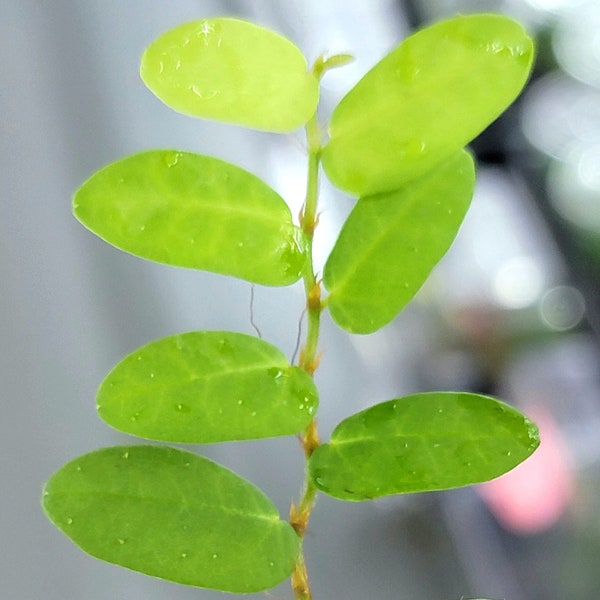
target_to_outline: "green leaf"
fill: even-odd
[[[167,105],[180,112],[193,116],[239,124],[263,130],[287,132],[304,125],[313,115],[317,106],[319,93],[317,79],[307,71],[306,60],[301,52],[291,41],[272,31],[244,21],[230,18],[214,18],[183,24],[163,34],[146,49],[141,61],[141,77],[150,90]]]
[[[311,476],[320,490],[339,499],[358,501],[394,494],[448,489],[490,480],[510,470],[527,458],[539,444],[538,432],[535,425],[515,409],[493,398],[470,393],[436,392],[412,395],[382,403],[347,418],[335,428],[330,442],[319,446],[311,456],[309,466]]]
[[[202,457],[173,448],[152,446],[109,447],[79,457],[58,470],[46,484],[43,494],[43,508],[51,521],[86,552],[98,558],[150,575],[188,585],[245,593],[268,589],[286,579],[292,571],[299,549],[299,539],[289,524],[280,520],[277,509],[260,490],[234,473]]]
[[[370,333],[387,324],[413,297],[454,240],[471,200],[475,179],[473,162],[469,154],[461,150],[458,154],[417,180],[397,191],[359,200],[344,225],[324,268],[324,284],[329,291],[328,304],[332,317],[342,328],[354,333]]]
[[[342,189],[361,196],[395,189],[418,177],[464,146],[496,119],[515,99],[525,84],[533,61],[533,44],[520,25],[504,16],[481,14],[453,18],[433,25],[409,37],[371,70],[342,100],[333,113],[330,125],[330,140],[322,154],[324,169],[332,182]]]
[[[277,348],[257,338],[237,333],[220,331],[201,331],[167,337],[142,347],[122,360],[110,373],[100,387],[97,398],[98,414],[109,424],[119,430],[148,439],[187,443],[204,443],[272,437],[298,433],[309,423],[317,409],[318,395],[312,378],[298,367],[290,366],[286,358]]]
[[[170,150],[155,150],[137,154],[111,164],[94,174],[76,193],[74,199],[74,214],[87,228],[112,245],[143,258],[171,265],[201,269],[234,276],[260,284],[278,286],[289,285],[300,278],[306,259],[306,242],[300,229],[293,224],[289,208],[280,196],[257,177],[238,167],[212,157]]]

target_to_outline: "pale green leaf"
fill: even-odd
[[[533,62],[533,43],[519,24],[501,15],[481,14],[457,17],[437,23],[409,37],[371,70],[342,100],[333,113],[330,125],[330,140],[323,152],[323,166],[328,176],[335,185],[349,192],[361,196],[395,189],[418,177],[464,146],[500,115],[515,99],[525,84]]]
[[[473,162],[469,154],[461,150],[458,154],[423,176],[397,191],[359,200],[344,225],[325,266],[324,283],[329,292],[328,305],[334,320],[343,328],[354,333],[370,333],[387,324],[410,301],[454,240],[471,200],[475,179]]]
[[[238,277],[256,283],[277,286],[289,285],[300,278],[306,259],[306,242],[300,229],[293,224],[290,210],[282,198],[261,180],[245,170],[215,158],[191,153],[168,150],[154,150],[134,155],[111,164],[97,172],[76,192],[73,203],[75,216],[88,228],[110,244],[140,257],[167,264],[205,270]]]
[[[311,377],[298,367],[290,366],[285,356],[271,344],[249,335],[222,331],[199,331],[168,337],[146,345],[123,359],[109,374],[100,387],[97,398],[98,414],[109,424],[119,430],[148,439],[187,443],[206,443],[260,438],[296,434],[306,427],[316,411],[318,403],[317,390]]]
[[[172,448],[153,446],[109,447],[80,457],[58,470],[46,484],[43,494],[43,507],[52,522],[86,552],[98,558],[150,575],[188,585],[245,593],[269,589],[290,576],[299,550],[299,539],[289,524],[279,519],[277,509],[259,489],[229,470],[197,455]]]
[[[434,392],[413,395],[378,404],[344,420],[335,429],[329,442],[318,447],[311,456],[309,466],[311,475],[318,488],[329,495],[346,500],[357,501],[395,494],[448,489],[486,481],[502,475],[526,459],[540,445],[537,427],[517,410],[493,398],[470,393]]]
[[[283,132],[291,131],[305,124],[315,112],[319,93],[317,80],[307,69],[306,61],[302,53],[291,41],[272,31],[245,21],[229,18],[213,18],[183,24],[163,34],[147,48],[142,58],[141,77],[150,90],[166,104],[177,111],[193,116],[239,124],[258,129]]]

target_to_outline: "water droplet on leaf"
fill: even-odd
[[[271,376],[276,380],[280,379],[283,375],[284,373],[282,369],[277,367],[273,367],[268,369],[268,374]]]
[[[179,160],[183,155],[181,152],[174,152],[167,154],[164,159],[167,166],[169,168],[173,167],[178,164]],[[178,68],[177,66],[176,69]]]

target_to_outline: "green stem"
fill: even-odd
[[[314,271],[312,252],[313,238],[318,219],[317,212],[319,186],[318,181],[321,145],[316,113],[306,126],[308,146],[308,169],[306,198],[300,217],[300,224],[307,238],[307,264],[303,276],[306,298],[307,318],[308,324],[305,344],[301,351],[299,362],[299,366],[312,376],[318,365],[318,345],[320,325],[321,305],[321,288]],[[303,494],[297,506],[292,505],[290,513],[290,521],[300,538],[303,538],[314,503],[317,490],[308,473],[307,463]],[[301,549],[292,577],[292,586],[296,600],[312,600],[308,577],[302,549]],[[316,423],[314,418],[302,434],[302,443],[307,462],[313,451],[319,444]]]
[[[307,302],[308,324],[306,342],[300,357],[300,367],[312,375],[316,368],[318,340],[320,327],[321,301],[321,290],[314,271],[312,251],[314,232],[318,222],[317,212],[319,188],[319,169],[321,150],[321,142],[316,113],[306,126],[306,132],[308,144],[308,167],[306,199],[300,217],[300,225],[307,237],[307,262],[303,278]]]
[[[321,298],[321,286],[314,271],[313,256],[313,236],[318,223],[319,172],[322,148],[322,139],[316,112],[306,125],[306,133],[308,148],[308,165],[306,198],[300,216],[300,225],[307,239],[307,261],[303,277],[306,298],[307,324],[306,340],[300,354],[299,367],[312,376],[319,363],[318,345],[321,313],[325,305]],[[292,504],[290,512],[290,522],[296,531],[302,542],[315,501],[317,489],[308,472],[308,460],[319,443],[316,421],[313,419],[302,433],[302,445],[306,460],[304,489],[297,506]],[[296,600],[312,600],[302,546],[292,576],[292,588]],[[349,55],[336,55],[331,57],[319,57],[313,66],[313,74],[319,81],[328,69],[335,68],[353,60]]]

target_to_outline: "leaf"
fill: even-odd
[[[317,80],[307,69],[306,61],[302,53],[291,41],[272,31],[244,21],[230,18],[214,18],[183,24],[163,34],[146,49],[141,61],[141,77],[149,89],[166,104],[177,111],[193,116],[233,123],[268,131],[287,132],[304,125],[316,111],[319,93]]]
[[[446,252],[457,234],[471,200],[475,180],[473,160],[464,150],[460,152],[426,175],[397,191],[359,200],[344,225],[324,268],[324,283],[330,293],[327,302],[333,318],[339,326],[352,333],[371,333],[391,321],[413,297],[427,278],[433,268]]]
[[[322,154],[324,170],[335,185],[353,194],[361,196],[395,189],[420,176],[467,144],[493,121],[514,101],[526,82],[533,60],[533,43],[519,24],[501,15],[482,14],[457,17],[440,22],[409,37],[374,67],[342,100],[333,113],[329,127],[330,139]]]
[[[74,214],[87,228],[112,245],[143,258],[166,264],[205,270],[238,277],[260,284],[278,286],[289,285],[300,278],[306,259],[306,242],[300,229],[293,225],[290,210],[281,197],[257,177],[238,167],[212,157],[169,150],[154,150],[134,155],[111,164],[94,174],[76,193],[74,199]]]
[[[146,345],[128,356],[114,368],[100,386],[97,398],[98,414],[109,424],[119,430],[148,439],[187,443],[204,443],[261,438],[294,434],[305,428],[313,417],[318,405],[317,390],[311,377],[298,367],[290,366],[286,358],[277,348],[257,338],[237,333],[220,331],[200,331],[168,337]]]
[[[469,393],[447,392],[417,394],[375,405],[344,420],[333,431],[331,441],[318,447],[310,458],[309,467],[312,478],[320,490],[339,499],[358,501],[394,494],[448,489],[490,480],[510,470],[527,458],[539,444],[538,428],[517,410],[493,398]]]
[[[173,448],[153,446],[127,446],[102,449],[77,458],[57,471],[46,484],[43,494],[43,508],[51,521],[86,552],[98,558],[147,574],[183,584],[244,593],[268,589],[286,579],[292,571],[299,549],[299,539],[289,524],[280,520],[276,508],[260,490],[234,473],[202,457]]]

